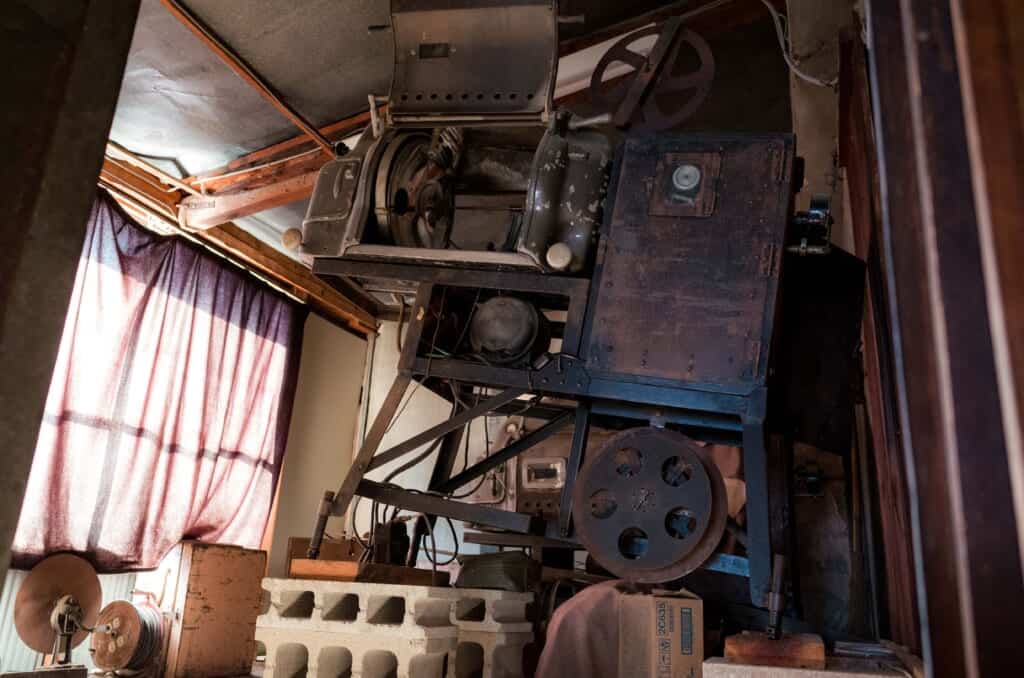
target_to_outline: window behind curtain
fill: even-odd
[[[106,195],[99,196],[93,208],[14,544],[14,566],[27,568],[48,553],[64,550],[85,554],[102,572],[151,568],[183,537],[258,548],[265,528],[282,459],[294,392],[304,310],[247,274],[180,239],[162,238],[136,227]]]

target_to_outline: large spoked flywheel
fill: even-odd
[[[587,460],[574,488],[573,514],[580,541],[601,565],[621,578],[644,583],[661,583],[676,579],[694,570],[712,555],[724,532],[728,509],[724,482],[709,453],[681,433],[658,428],[633,428],[615,435]]]

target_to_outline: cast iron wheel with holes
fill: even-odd
[[[677,579],[696,569],[712,555],[724,532],[728,508],[724,482],[708,451],[679,432],[649,427],[626,430],[614,436],[588,459],[575,485],[573,500],[573,516],[580,542],[603,567],[621,578],[642,583],[661,583]]]

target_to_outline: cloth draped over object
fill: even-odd
[[[138,227],[103,193],[93,206],[13,547],[15,567],[28,567],[50,552],[73,551],[86,555],[102,572],[152,568],[181,539],[194,539],[258,548],[264,532],[287,439],[305,311],[243,271],[180,238],[162,238]]]

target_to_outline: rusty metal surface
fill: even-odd
[[[595,67],[590,82],[590,98],[602,107],[614,111],[613,122],[618,127],[626,127],[636,122],[649,131],[677,128],[701,106],[708,94],[715,76],[715,60],[709,45],[698,33],[680,27],[682,17],[675,17],[667,22],[639,30],[624,37],[609,48]],[[614,63],[625,63],[636,69],[623,78],[623,86],[609,89],[603,83],[608,67]],[[659,35],[658,40],[648,56],[629,49],[631,45],[653,35]],[[687,60],[696,57],[695,68],[678,73],[679,67],[691,65]]]
[[[97,626],[110,626],[109,630],[93,632],[90,640],[93,659],[98,667],[108,670],[117,670],[127,668],[143,636],[145,626],[137,608],[129,600],[115,601],[103,608],[97,620]]]
[[[666,380],[734,393],[746,393],[765,382],[768,344],[771,334],[791,190],[793,138],[787,134],[733,136],[696,134],[691,135],[632,138],[625,143],[611,214],[599,252],[586,354],[590,371],[657,383]],[[659,198],[658,164],[673,154],[707,158],[720,157],[720,169],[714,185],[717,195],[712,213],[704,217],[658,216],[651,204]],[[703,182],[711,168],[706,161],[702,168]]]
[[[538,267],[551,271],[559,270],[551,260],[549,248],[556,244],[565,245],[571,254],[568,263],[560,269],[570,273],[579,273],[591,264],[599,224],[602,218],[602,206],[606,192],[611,161],[611,148],[605,135],[588,131],[568,131],[555,126],[548,130],[537,149],[531,172],[523,216],[523,225],[515,249],[537,263]]]
[[[63,596],[71,595],[82,608],[82,622],[87,626],[93,626],[100,609],[102,594],[99,580],[95,571],[88,561],[72,554],[60,553],[47,558],[34,567],[19,589],[14,606],[14,623],[23,642],[37,652],[48,653],[52,650],[56,634],[51,624],[51,615],[55,602]],[[77,645],[87,638],[88,631],[80,629],[72,637],[71,648]]]
[[[544,460],[561,460],[563,466],[570,453],[573,431],[569,428],[540,443],[526,451],[515,460],[516,511],[535,515],[539,514],[548,519],[557,519],[561,487],[544,488],[537,486],[531,487],[526,478],[527,468],[531,461]],[[588,449],[597,449],[613,435],[614,431],[607,430],[592,426],[588,435],[587,444]]]
[[[389,115],[396,120],[409,116],[435,115],[459,116],[470,114],[528,115],[538,119],[550,110],[558,48],[556,14],[552,0],[508,2],[437,2],[433,0],[401,0],[392,3],[392,22],[395,36],[394,71],[391,89]]]
[[[573,515],[579,540],[601,565],[618,576],[632,581],[660,583],[681,577],[697,568],[712,554],[724,531],[728,508],[723,480],[707,449],[698,446],[683,434],[671,430],[644,427],[626,430],[614,436],[592,454],[581,472],[573,493]]]

